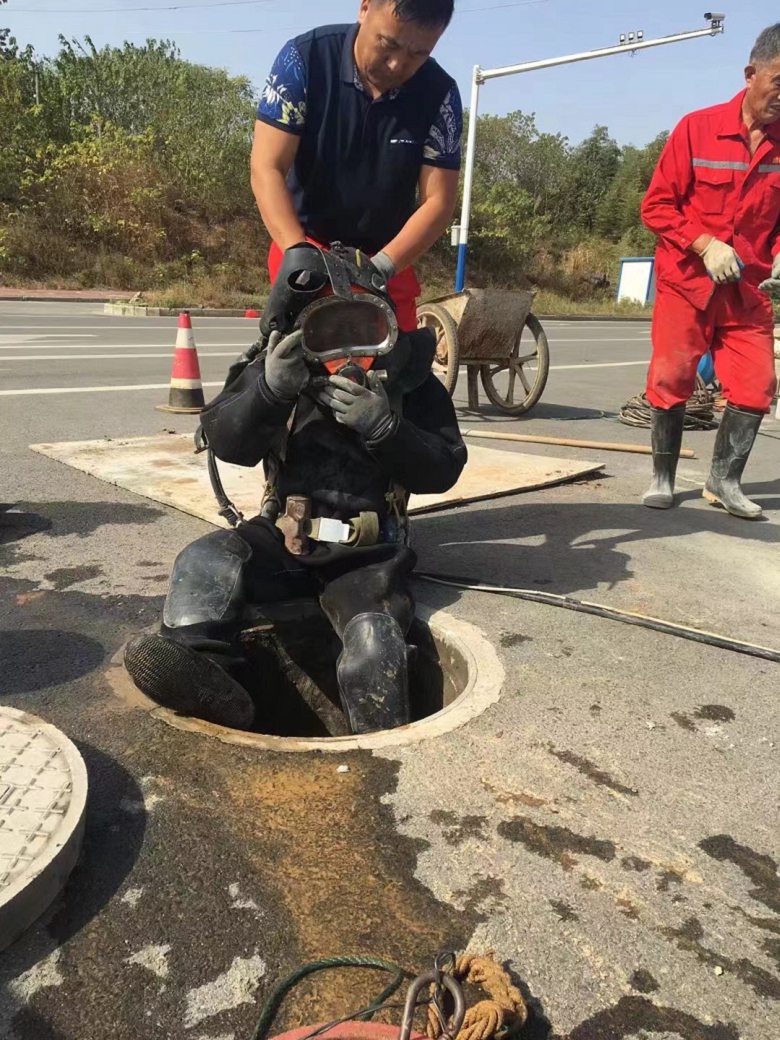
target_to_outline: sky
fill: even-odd
[[[480,112],[501,115],[517,109],[535,113],[541,131],[565,134],[574,144],[587,135],[596,124],[606,125],[619,143],[643,145],[664,130],[671,129],[685,112],[730,99],[743,86],[743,70],[753,42],[761,29],[780,18],[777,0],[725,0],[726,34],[608,58],[494,80],[482,87]],[[59,35],[79,39],[88,33],[97,46],[142,43],[149,37],[174,40],[187,60],[228,69],[231,74],[246,75],[259,89],[278,50],[287,39],[316,25],[354,21],[360,0],[135,0],[10,0],[0,8],[0,23],[9,27],[21,45],[31,44],[41,57],[56,54]],[[615,45],[621,33],[642,30],[648,39],[706,27],[702,14],[707,0],[455,0],[456,16],[434,52],[438,61],[458,82],[466,107],[469,103],[473,65],[489,69]]]

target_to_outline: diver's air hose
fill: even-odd
[[[780,663],[780,650],[765,647],[635,612],[622,610],[601,604],[582,601],[569,596],[528,589],[495,585],[453,575],[419,572],[414,575],[422,580],[441,585],[466,590],[505,595],[523,600],[561,608],[613,620],[737,653]]]

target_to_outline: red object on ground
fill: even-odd
[[[698,363],[707,350],[711,350],[717,378],[723,389],[723,395],[734,407],[769,412],[775,388],[773,317],[771,304],[765,296],[755,306],[747,307],[737,284],[719,286],[707,310],[700,310],[678,293],[659,286],[654,307],[652,330],[653,353],[648,375],[647,396],[653,407],[667,409],[687,401],[693,391]]]
[[[158,410],[185,414],[201,412],[205,405],[197,352],[189,312],[181,311],[179,318],[174,357],[170,382],[169,401],[167,405],[157,406]]]
[[[701,235],[711,235],[733,246],[744,265],[739,292],[748,307],[763,296],[757,285],[769,276],[773,257],[780,248],[780,120],[766,127],[766,136],[752,157],[746,141],[747,135],[741,114],[745,94],[744,90],[729,102],[686,115],[673,131],[662,152],[642,206],[642,218],[646,226],[660,237],[656,253],[656,273],[659,286],[670,285],[700,310],[706,308],[716,289],[700,258],[688,248]]]
[[[260,312],[251,308],[246,308],[244,316],[245,318],[258,319],[260,316]]]
[[[414,331],[417,327],[417,317],[416,313],[417,299],[422,291],[414,269],[411,265],[389,280],[387,287],[396,309],[396,315],[399,327],[403,331],[407,332]],[[283,259],[283,251],[272,241],[268,257],[268,267],[271,283],[275,281]],[[327,248],[311,239],[307,239],[321,248]]]
[[[318,1040],[325,1038],[329,1040],[398,1040],[399,1034],[399,1027],[390,1024],[354,1021],[349,1021],[336,1026],[318,1035]],[[271,1040],[301,1040],[319,1027],[315,1025],[310,1025],[291,1030],[276,1036]],[[412,1031],[411,1040],[425,1040],[424,1034]]]

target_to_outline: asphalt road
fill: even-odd
[[[385,954],[419,969],[444,945],[496,950],[535,1008],[527,1040],[638,1040],[649,1035],[686,1040],[761,1040],[780,1035],[777,665],[593,618],[496,597],[419,586],[419,597],[479,626],[497,646],[508,677],[500,704],[459,731],[410,749],[348,755],[345,775],[328,756],[259,753],[172,731],[116,698],[104,677],[108,663],[131,633],[156,621],[175,553],[211,526],[29,452],[31,443],[191,431],[196,420],[153,411],[166,397],[176,320],[108,318],[91,306],[2,303],[0,315],[0,700],[58,724],[77,742],[87,763],[91,789],[83,859],[56,905],[30,933],[0,957],[0,1038],[14,1040],[245,1039],[271,986],[304,960],[342,952]],[[593,599],[780,648],[777,551],[780,498],[776,445],[780,423],[768,419],[750,464],[747,486],[767,510],[764,523],[738,522],[700,498],[714,433],[687,435],[698,456],[680,464],[680,508],[659,514],[636,504],[650,472],[647,457],[522,446],[523,450],[606,462],[602,478],[417,519],[414,540],[423,568]],[[491,407],[467,414],[463,380],[455,396],[463,425],[644,444],[648,434],[616,423],[616,408],[642,387],[649,349],[647,324],[546,322],[553,367],[543,400],[528,419],[510,420]],[[314,1022],[368,1002],[379,983],[341,977],[293,994],[281,1023]],[[204,382],[215,391],[229,363],[254,336],[250,320],[194,321]]]

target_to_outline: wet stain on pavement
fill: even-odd
[[[608,773],[600,768],[594,763],[585,758],[570,751],[560,751],[550,744],[547,749],[557,759],[575,768],[583,775],[597,784],[619,793],[632,796],[637,796],[639,792],[619,782]]]
[[[558,918],[563,922],[574,921],[579,921],[579,916],[567,903],[557,900],[549,900],[550,905]]]
[[[511,648],[520,645],[524,643],[533,641],[532,637],[526,636],[519,633],[503,633],[500,638],[500,645],[504,648]]]
[[[258,870],[276,880],[279,901],[285,907],[291,936],[303,962],[340,952],[382,955],[417,972],[441,949],[464,949],[481,917],[473,907],[487,895],[500,895],[495,881],[477,883],[464,910],[438,901],[415,876],[417,857],[428,843],[398,835],[391,810],[382,799],[395,789],[399,764],[359,754],[338,757],[311,755],[269,755],[236,769],[231,756],[220,756],[218,769],[213,760],[213,751],[204,743],[199,753],[219,789],[219,801],[225,804],[224,820],[237,844],[257,857]],[[297,989],[288,1012],[297,1022],[322,1021],[367,1004],[385,983],[375,972],[328,972]],[[336,776],[338,764],[349,764],[350,772]]]
[[[97,565],[84,565],[57,569],[43,575],[45,579],[53,584],[56,591],[61,591],[81,582],[102,576],[104,572],[103,568]]]
[[[598,1012],[586,1021],[577,1026],[561,1040],[622,1040],[638,1036],[642,1030],[654,1033],[672,1034],[683,1040],[740,1040],[740,1035],[735,1025],[718,1022],[708,1025],[691,1015],[675,1008],[659,1007],[645,997],[625,996],[614,1006]]]
[[[704,929],[697,918],[692,917],[685,920],[679,928],[662,928],[661,933],[682,951],[694,953],[700,962],[712,968],[720,968],[725,972],[731,973],[760,996],[780,1000],[780,979],[744,958],[736,960],[719,954],[703,945],[701,941],[704,937]]]
[[[678,871],[671,869],[667,869],[658,876],[656,883],[657,890],[661,892],[668,892],[672,884],[677,885],[682,885],[684,878]]]
[[[734,711],[726,706],[714,704],[700,705],[694,713],[695,717],[703,720],[723,722],[732,722],[736,717]]]
[[[776,913],[780,913],[780,880],[777,862],[769,856],[757,852],[748,846],[740,844],[731,836],[723,834],[709,837],[699,842],[699,847],[709,856],[719,862],[730,862],[737,866],[750,880],[756,887],[748,891],[751,897]]]
[[[686,714],[675,712],[670,713],[670,717],[683,729],[690,732],[696,732],[697,728],[694,722]]]
[[[616,905],[621,913],[626,917],[632,920],[638,920],[640,916],[638,907],[633,903],[631,899],[624,895],[620,895],[616,900]]]
[[[648,971],[644,969],[638,969],[632,975],[630,981],[630,986],[638,992],[646,994],[659,990],[659,984],[652,974]]]
[[[652,865],[650,862],[637,856],[629,856],[621,859],[621,865],[626,871],[639,872],[644,872],[650,869]]]
[[[430,813],[429,819],[435,824],[441,827],[444,840],[450,845],[459,845],[469,838],[484,838],[484,828],[487,822],[486,816],[468,815],[460,817],[452,811],[435,810]]]
[[[547,826],[541,825],[526,817],[515,817],[498,825],[498,834],[511,842],[523,844],[529,851],[558,863],[565,871],[569,871],[579,862],[572,853],[582,854],[595,857],[605,862],[613,861],[616,854],[615,845],[611,841],[580,835],[565,827]]]
[[[774,962],[780,971],[780,939],[766,938],[761,941],[761,947]]]
[[[479,878],[467,889],[454,892],[453,897],[456,902],[463,905],[466,911],[472,913],[477,911],[484,913],[495,911],[498,907],[506,904],[507,900],[503,880],[499,878],[490,877]]]

